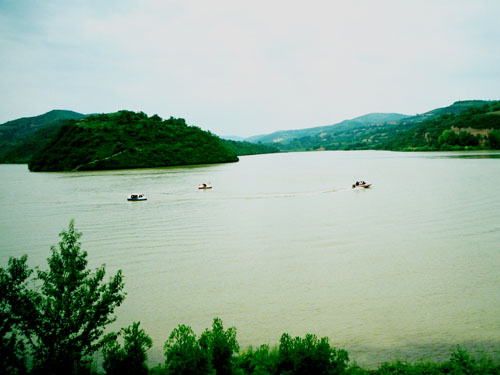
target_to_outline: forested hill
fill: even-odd
[[[336,124],[328,126],[296,130],[283,131],[247,138],[247,140],[272,144],[281,151],[345,150],[420,150],[449,150],[470,149],[498,149],[497,138],[497,129],[500,118],[498,114],[498,102],[477,100],[458,101],[449,106],[435,109],[411,117],[394,113],[382,114],[370,114]],[[439,142],[439,138],[445,130],[449,131],[442,136]]]
[[[187,126],[184,119],[170,118],[164,121],[157,115],[149,117],[141,112],[120,111],[120,113],[93,115],[77,121],[72,120],[63,125],[51,140],[37,153],[33,156],[28,166],[31,171],[61,171],[119,169],[219,163],[239,161],[237,155],[222,142],[218,137],[195,126]]]
[[[34,152],[38,150],[54,135],[64,122],[71,119],[78,120],[88,116],[76,112],[65,110],[53,110],[44,114],[38,116],[22,118],[10,121],[0,125],[0,162],[5,163],[27,163]]]
[[[248,155],[264,154],[271,153],[276,153],[280,150],[275,146],[270,144],[250,143],[252,142],[222,139],[225,145],[232,150],[239,156]]]
[[[401,120],[410,116],[396,113],[372,113],[344,121],[335,124],[295,130],[285,130],[279,131],[269,134],[258,135],[247,138],[246,141],[253,142],[272,143],[276,143],[278,147],[285,149],[287,144],[293,144],[297,141],[307,144],[309,140],[317,139],[324,143],[324,137],[333,134],[339,134],[346,131],[350,131],[354,129],[367,127],[372,124],[391,123]]]
[[[420,151],[486,149],[500,149],[500,101],[494,101],[466,107],[460,111],[441,112],[441,115],[421,122],[408,124],[395,134],[382,148],[398,151]],[[459,104],[468,102],[457,102]]]

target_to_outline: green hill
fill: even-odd
[[[271,153],[275,153],[279,152],[279,149],[273,145],[263,144],[258,144],[245,141],[239,141],[223,139],[224,144],[230,149],[238,156],[249,155],[264,154]]]
[[[172,118],[165,120],[156,115],[149,117],[141,112],[122,111],[112,114],[92,115],[79,121],[73,120],[64,124],[47,144],[33,156],[28,166],[31,171],[60,171],[117,169],[219,163],[238,161],[236,154],[225,145],[223,141],[216,136],[197,127],[186,125],[185,120]]]
[[[71,111],[63,110],[53,110],[42,115],[31,117],[17,119],[0,125],[0,163],[27,163],[33,153],[39,150],[55,133],[66,121],[71,119],[76,120],[86,117],[85,115]]]
[[[325,134],[336,134],[348,130],[363,127],[370,124],[373,124],[398,121],[409,116],[394,113],[372,113],[349,120],[345,120],[336,124],[296,130],[287,130],[279,131],[268,134],[253,136],[246,139],[246,141],[257,143],[257,142],[266,143],[276,143],[280,150],[282,144],[292,143],[301,138],[307,138],[324,137]]]
[[[457,102],[451,107],[457,111],[444,111],[436,110],[436,116],[417,123],[404,124],[398,132],[394,133],[391,139],[384,145],[385,149],[401,151],[424,151],[478,149],[500,149],[500,101],[490,102],[484,102],[474,101],[472,105],[464,107],[467,102]]]
[[[457,116],[465,110],[473,110],[489,105],[494,102],[475,100],[469,101],[458,101],[447,107],[438,108],[415,116],[407,116],[393,113],[387,114],[370,114],[329,126],[318,127],[298,130],[281,131],[266,135],[262,135],[249,138],[247,140],[272,144],[281,151],[339,150],[355,150],[378,149],[401,150],[411,150],[423,147],[430,150],[443,148],[434,148],[423,142],[415,143],[413,130],[421,126],[423,130],[431,121],[438,120],[443,116]],[[486,129],[491,121],[495,122],[496,117],[487,118],[480,118],[475,126],[482,126]],[[476,148],[492,148],[494,144],[482,138]],[[485,130],[481,132],[487,135]]]

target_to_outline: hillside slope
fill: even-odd
[[[270,134],[257,135],[244,139],[247,141],[257,143],[257,142],[268,143],[286,143],[295,139],[307,137],[316,137],[324,133],[328,134],[333,133],[338,133],[350,129],[362,127],[371,124],[398,121],[408,117],[407,115],[392,113],[372,113],[349,120],[345,120],[336,124],[302,129],[294,130],[286,130],[274,132]]]
[[[245,141],[238,141],[234,140],[222,139],[225,146],[232,150],[235,154],[239,156],[250,155],[264,154],[271,153],[275,153],[279,152],[279,149],[273,145],[263,144],[258,144]]]
[[[405,137],[405,141],[400,143],[394,143],[394,139],[403,139],[403,134],[413,134],[412,130],[421,125],[445,115],[453,116],[471,108],[478,108],[493,103],[488,101],[471,100],[469,101],[458,101],[447,107],[438,108],[415,116],[408,116],[396,114],[370,114],[336,124],[328,126],[305,129],[276,132],[271,134],[252,137],[247,139],[254,141],[259,141],[271,143],[281,151],[339,150],[395,149],[400,150],[404,149],[403,143],[407,142],[409,151],[415,147],[412,143],[411,136]],[[490,147],[488,143],[483,140],[478,146],[485,148]]]
[[[0,125],[0,163],[26,163],[34,152],[38,151],[55,133],[67,120],[78,120],[88,116],[76,112],[64,110],[54,110],[38,116],[16,119]]]
[[[54,137],[37,153],[33,156],[28,166],[31,171],[59,171],[116,169],[154,167],[232,162],[238,161],[236,154],[226,146],[218,137],[195,126],[188,126],[183,119],[171,118],[165,121],[156,115],[149,117],[141,112],[122,111],[112,114],[93,115],[78,121],[70,121],[62,126]]]
[[[422,121],[394,134],[392,138],[384,145],[385,149],[400,151],[424,151],[447,150],[480,149],[500,149],[500,101],[484,103],[479,106],[475,105],[467,107],[459,112],[448,112],[438,111],[439,117],[435,117]]]

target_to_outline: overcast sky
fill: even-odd
[[[126,109],[164,117],[184,117],[187,122],[220,135],[250,136],[285,129],[305,128],[330,124],[372,112],[397,112],[411,115],[467,99],[500,99],[500,1],[496,0],[332,0],[328,1],[260,0],[105,0],[0,0],[0,123],[18,118],[38,115],[53,109],[68,109],[83,113],[105,113]]]

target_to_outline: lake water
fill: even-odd
[[[59,241],[58,233],[74,218],[92,269],[104,263],[109,274],[123,269],[127,299],[117,311],[118,319],[111,328],[116,330],[138,320],[154,341],[150,356],[152,364],[163,360],[162,347],[172,329],[181,323],[191,325],[198,334],[211,325],[213,317],[222,317],[225,327],[236,326],[240,345],[276,344],[284,331],[294,336],[310,333],[329,337],[335,346],[347,349],[356,362],[373,367],[385,359],[449,359],[449,351],[457,344],[499,355],[500,344],[500,153],[403,153],[360,151],[292,153],[241,157],[239,163],[176,168],[67,173],[29,173],[25,165],[0,165],[0,266],[5,267],[9,256],[28,254],[29,265],[45,267],[51,246]],[[145,192],[148,202],[126,202],[126,196],[133,192]],[[361,179],[374,184],[371,189],[352,190],[351,183]],[[198,183],[211,181],[213,190],[197,190]]]

